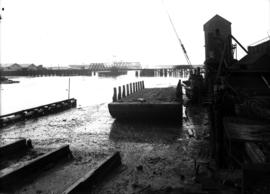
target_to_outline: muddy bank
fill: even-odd
[[[188,116],[181,122],[172,123],[156,122],[142,122],[138,123],[114,121],[109,114],[106,104],[100,104],[95,106],[81,107],[57,114],[19,123],[13,126],[6,127],[0,131],[0,137],[2,145],[13,141],[19,138],[30,138],[36,150],[41,152],[45,149],[52,149],[64,144],[69,144],[74,158],[68,162],[39,175],[35,181],[20,188],[15,192],[34,193],[50,193],[49,190],[54,190],[58,193],[88,170],[94,168],[97,163],[105,158],[115,150],[120,151],[122,159],[123,166],[107,178],[108,179],[96,188],[96,193],[129,193],[136,192],[147,187],[148,190],[160,191],[164,189],[176,188],[181,189],[186,185],[194,185],[190,188],[197,188],[194,179],[194,168],[193,159],[199,151],[203,145],[208,145],[206,140],[208,127],[208,120],[206,112],[203,108],[188,108],[186,112]]]
[[[113,140],[121,153],[124,166],[108,178],[96,189],[94,193],[134,193],[138,192],[145,193],[169,193],[172,191],[199,191],[202,187],[196,181],[194,166],[194,160],[202,150],[202,148],[208,149],[208,118],[205,109],[198,107],[191,107],[186,110],[187,116],[182,124],[178,123],[161,123],[157,124],[141,123],[137,125],[133,125],[130,123],[116,122],[112,125],[117,125],[116,129],[112,128],[110,136]],[[208,172],[203,166],[200,171]],[[191,135],[190,130],[193,132]]]

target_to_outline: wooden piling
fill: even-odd
[[[142,81],[143,86],[143,90],[145,88],[144,81]]]
[[[122,99],[121,98],[121,86],[119,86],[118,89],[118,100]]]
[[[114,86],[114,88],[113,91],[114,89],[113,96],[113,102],[116,102],[117,100],[117,90]]]
[[[176,88],[176,97],[180,99],[182,99],[182,83],[180,78]]]
[[[137,92],[136,91],[135,83],[133,83],[133,93]]]
[[[132,83],[128,84],[130,85],[130,94],[134,93],[133,92],[132,87]]]
[[[126,84],[127,93],[127,97],[129,94],[129,84]]]
[[[125,89],[125,85],[123,85],[122,88],[123,88],[123,92],[122,96],[123,98],[126,97]]]

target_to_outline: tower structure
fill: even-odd
[[[206,61],[210,60],[212,61],[219,62],[219,60],[222,56],[222,53],[225,48],[224,58],[229,64],[233,58],[232,49],[232,42],[230,37],[231,33],[231,22],[218,15],[216,15],[204,24],[203,29],[204,27],[205,39],[205,59]]]

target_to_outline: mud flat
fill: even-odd
[[[145,119],[150,118],[155,119],[159,118],[166,119],[182,119],[182,99],[176,98],[176,88],[169,87],[167,88],[151,88],[143,89],[131,94],[116,101],[108,104],[109,111],[112,116],[117,119]]]

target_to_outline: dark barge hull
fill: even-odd
[[[108,104],[109,111],[112,116],[113,117],[119,119],[150,119],[148,118],[154,119],[177,120],[181,120],[182,116],[182,104],[179,102],[168,102],[156,103],[126,102],[125,103],[121,102],[116,102]]]
[[[136,92],[130,94],[114,102],[108,104],[108,108],[111,116],[117,119],[137,119],[142,120],[146,119],[162,120],[182,120],[182,95],[177,96],[177,90],[181,90],[180,93],[182,94],[182,88],[176,89],[178,88],[169,87],[167,88],[149,88],[138,90],[135,89]]]

